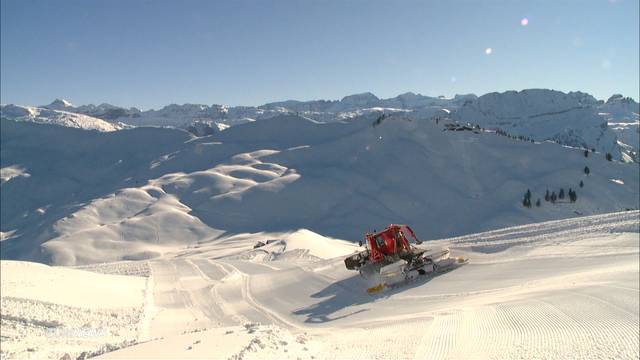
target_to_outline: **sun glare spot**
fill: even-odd
[[[489,47],[485,49],[485,54],[487,55],[491,55],[493,51],[494,50],[490,47]]]
[[[521,26],[527,26],[529,22],[528,18],[522,18],[520,22]]]

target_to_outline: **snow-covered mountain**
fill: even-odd
[[[603,102],[584,92],[562,92],[544,89],[530,89],[517,92],[491,93],[478,97],[472,94],[458,95],[452,98],[426,96],[409,92],[387,99],[381,99],[369,92],[346,96],[340,100],[286,101],[270,103],[260,106],[238,106],[190,104],[172,104],[157,110],[140,111],[136,108],[124,108],[108,104],[73,106],[69,101],[59,99],[41,108],[85,115],[112,123],[133,126],[163,126],[187,129],[199,136],[209,134],[216,129],[223,129],[248,122],[267,119],[284,114],[297,114],[322,122],[343,121],[370,113],[416,112],[424,116],[451,116],[460,121],[478,124],[486,128],[503,131],[516,136],[526,136],[539,141],[552,140],[568,146],[582,147],[610,153],[617,159],[639,162],[640,145],[639,128],[639,104],[632,99],[618,94]],[[13,111],[3,111],[3,116],[10,119],[20,118],[23,114]],[[78,126],[72,121],[52,121],[56,124]],[[203,129],[202,124],[209,124],[210,130]]]
[[[44,108],[52,110],[73,111],[75,109],[74,105],[70,102],[64,99],[55,99],[53,102],[47,105],[39,106],[42,108]]]
[[[88,130],[96,130],[106,132],[119,130],[125,127],[121,124],[110,122],[97,118],[73,112],[65,111],[64,109],[74,110],[70,104],[61,100],[57,100],[46,107],[36,107],[13,105],[0,105],[0,118],[7,119],[45,124],[49,124],[81,129]]]
[[[75,264],[154,257],[165,252],[213,240],[224,234],[269,231],[289,231],[304,228],[329,236],[355,241],[366,231],[393,223],[410,223],[423,239],[433,239],[525,223],[638,208],[638,165],[606,161],[600,152],[585,157],[582,150],[567,148],[551,142],[539,143],[518,140],[458,124],[447,118],[434,119],[419,112],[396,112],[383,117],[373,112],[340,122],[324,123],[292,114],[241,124],[199,139],[179,129],[138,128],[106,133],[2,120],[2,165],[30,176],[11,176],[1,186],[2,258],[33,260],[56,264]],[[578,193],[577,203],[563,199],[553,204],[544,200],[545,190],[567,193],[570,187]],[[540,207],[524,208],[521,199],[529,188],[534,202],[542,198]]]
[[[637,160],[638,143],[625,137],[631,149],[619,144],[619,136],[609,124],[609,122],[616,122],[621,119],[637,118],[638,104],[628,97],[626,101],[617,101],[618,97],[613,97],[604,105],[588,94],[576,92],[566,94],[557,91],[537,89],[486,94],[473,101],[468,101],[455,111],[453,117],[459,120],[478,124],[485,128],[500,129],[512,134],[524,136],[539,140],[553,140],[565,145],[589,149],[594,148],[599,151],[611,153],[616,159],[630,159]]]
[[[99,118],[104,120],[113,122],[121,118],[136,118],[140,116],[141,111],[136,108],[131,108],[127,109],[109,104],[104,103],[96,106],[92,104],[80,106],[74,109],[73,111],[79,113]]]
[[[640,140],[640,105],[632,99],[621,95],[617,94],[610,97],[607,102],[599,107],[599,115],[603,117],[607,120],[609,127],[617,135],[617,142],[625,158],[632,161],[640,162],[640,152],[639,148]]]

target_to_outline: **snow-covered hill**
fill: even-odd
[[[503,229],[430,242],[429,247],[449,247],[454,255],[469,257],[469,264],[452,271],[424,278],[374,296],[366,293],[366,283],[356,272],[345,270],[343,258],[359,248],[346,242],[324,237],[306,230],[283,233],[237,234],[169,253],[152,261],[115,262],[72,269],[20,262],[2,261],[2,359],[82,358],[97,355],[101,359],[217,358],[240,359],[485,359],[634,359],[638,357],[639,295],[639,212],[629,211]],[[255,250],[256,242],[269,243]]]
[[[67,109],[74,110],[70,103],[60,100],[56,100],[47,107],[36,107],[13,105],[4,105],[0,106],[0,118],[7,119],[45,124],[49,124],[81,129],[88,130],[96,130],[106,132],[122,129],[124,126],[121,124],[114,123],[82,114],[66,111]]]
[[[140,128],[104,133],[7,121],[2,122],[2,168],[10,167],[30,176],[9,177],[2,185],[2,229],[5,239],[1,244],[3,258],[32,260],[68,265],[128,259],[152,258],[176,249],[215,239],[224,234],[270,231],[289,231],[304,227],[322,235],[357,241],[365,231],[395,223],[408,223],[426,240],[540,221],[638,208],[638,165],[606,161],[602,152],[584,157],[583,151],[554,144],[517,141],[491,132],[457,131],[455,122],[445,119],[435,121],[419,112],[397,112],[381,118],[373,112],[339,123],[323,123],[291,114],[235,126],[207,137],[195,138],[180,129]],[[568,193],[569,187],[577,191],[578,200],[573,204],[566,198],[553,203],[544,201],[545,191]],[[534,203],[540,197],[541,207],[523,208],[521,201],[528,188]]]

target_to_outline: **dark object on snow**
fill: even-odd
[[[367,233],[364,240],[366,249],[343,259],[347,270],[357,270],[363,277],[381,282],[378,285],[368,288],[366,292],[375,293],[380,291],[387,287],[393,287],[400,283],[413,279],[420,275],[425,275],[432,272],[446,271],[465,264],[468,260],[461,257],[455,259],[449,258],[449,249],[434,250],[416,247],[410,244],[408,236],[411,236],[417,245],[421,245],[410,226],[392,224],[380,232]]]
[[[531,193],[529,189],[527,189],[527,191],[524,196],[523,202],[523,206],[526,207],[530,208],[531,206]]]
[[[445,127],[444,131],[472,131],[474,130],[471,124],[463,124],[453,123],[449,123],[444,126]]]
[[[267,244],[263,243],[265,242],[259,241],[253,246],[254,249],[265,246]]]
[[[382,122],[385,118],[385,114],[383,112],[372,124],[372,126],[375,127],[381,124]]]

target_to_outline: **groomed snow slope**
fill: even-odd
[[[0,261],[1,289],[2,359],[61,359],[67,352],[78,356],[82,353],[99,353],[128,345],[139,340],[145,329],[146,293],[148,284],[146,278],[133,276],[108,275],[29,262]],[[118,264],[110,264],[114,271],[118,268]]]
[[[151,322],[152,335],[165,337],[156,344],[149,343],[108,354],[105,358],[169,357],[231,357],[246,359],[278,358],[331,359],[358,358],[518,359],[522,358],[587,359],[635,359],[639,354],[638,330],[639,280],[639,213],[635,211],[530,225],[437,241],[432,246],[450,246],[454,254],[470,257],[470,263],[459,269],[375,296],[366,295],[364,283],[357,274],[344,269],[343,256],[325,259],[301,258],[242,260],[237,256],[250,251],[255,239],[212,242],[150,263],[154,274],[157,315]],[[189,336],[175,335],[181,329],[207,329]],[[235,253],[221,256],[219,251],[234,248]],[[220,336],[228,340],[221,344]]]
[[[410,359],[520,359],[524,358],[583,359],[636,359],[639,355],[639,240],[640,212],[631,211],[521,226],[429,242],[432,247],[449,246],[454,256],[462,255],[470,259],[469,264],[450,272],[422,279],[400,288],[372,296],[366,293],[366,284],[357,274],[344,269],[343,257],[357,248],[308,232],[243,234],[204,243],[153,260],[128,264],[148,264],[152,273],[153,310],[146,342],[102,355],[104,359],[161,358],[299,359]],[[313,256],[298,247],[304,242],[323,249],[323,253]],[[121,263],[97,265],[93,270],[104,272],[121,267]],[[53,350],[56,344],[44,342],[37,347],[40,355]],[[83,349],[70,349],[70,356],[78,356]],[[256,242],[272,242],[254,250]],[[74,287],[69,294],[83,291]]]
[[[236,126],[211,136],[197,139],[182,131],[170,129],[140,128],[109,133],[96,133],[64,128],[2,121],[2,166],[20,166],[30,177],[16,177],[2,184],[2,233],[13,234],[0,243],[3,258],[32,260],[66,265],[151,258],[180,247],[213,240],[224,233],[281,232],[306,228],[320,234],[357,242],[365,231],[395,223],[409,223],[422,239],[432,239],[540,221],[638,208],[638,165],[606,161],[600,152],[585,158],[582,151],[553,144],[516,141],[488,132],[444,131],[450,120],[435,122],[415,114],[392,114],[376,125],[376,116],[363,116],[344,123],[324,124],[292,115]],[[566,198],[553,204],[541,200],[541,207],[525,208],[520,204],[527,189],[532,191],[532,202],[544,198],[545,190],[559,192],[562,187],[567,194],[570,187],[578,192],[578,201],[570,204]],[[588,177],[583,171],[586,165],[591,169]]]

